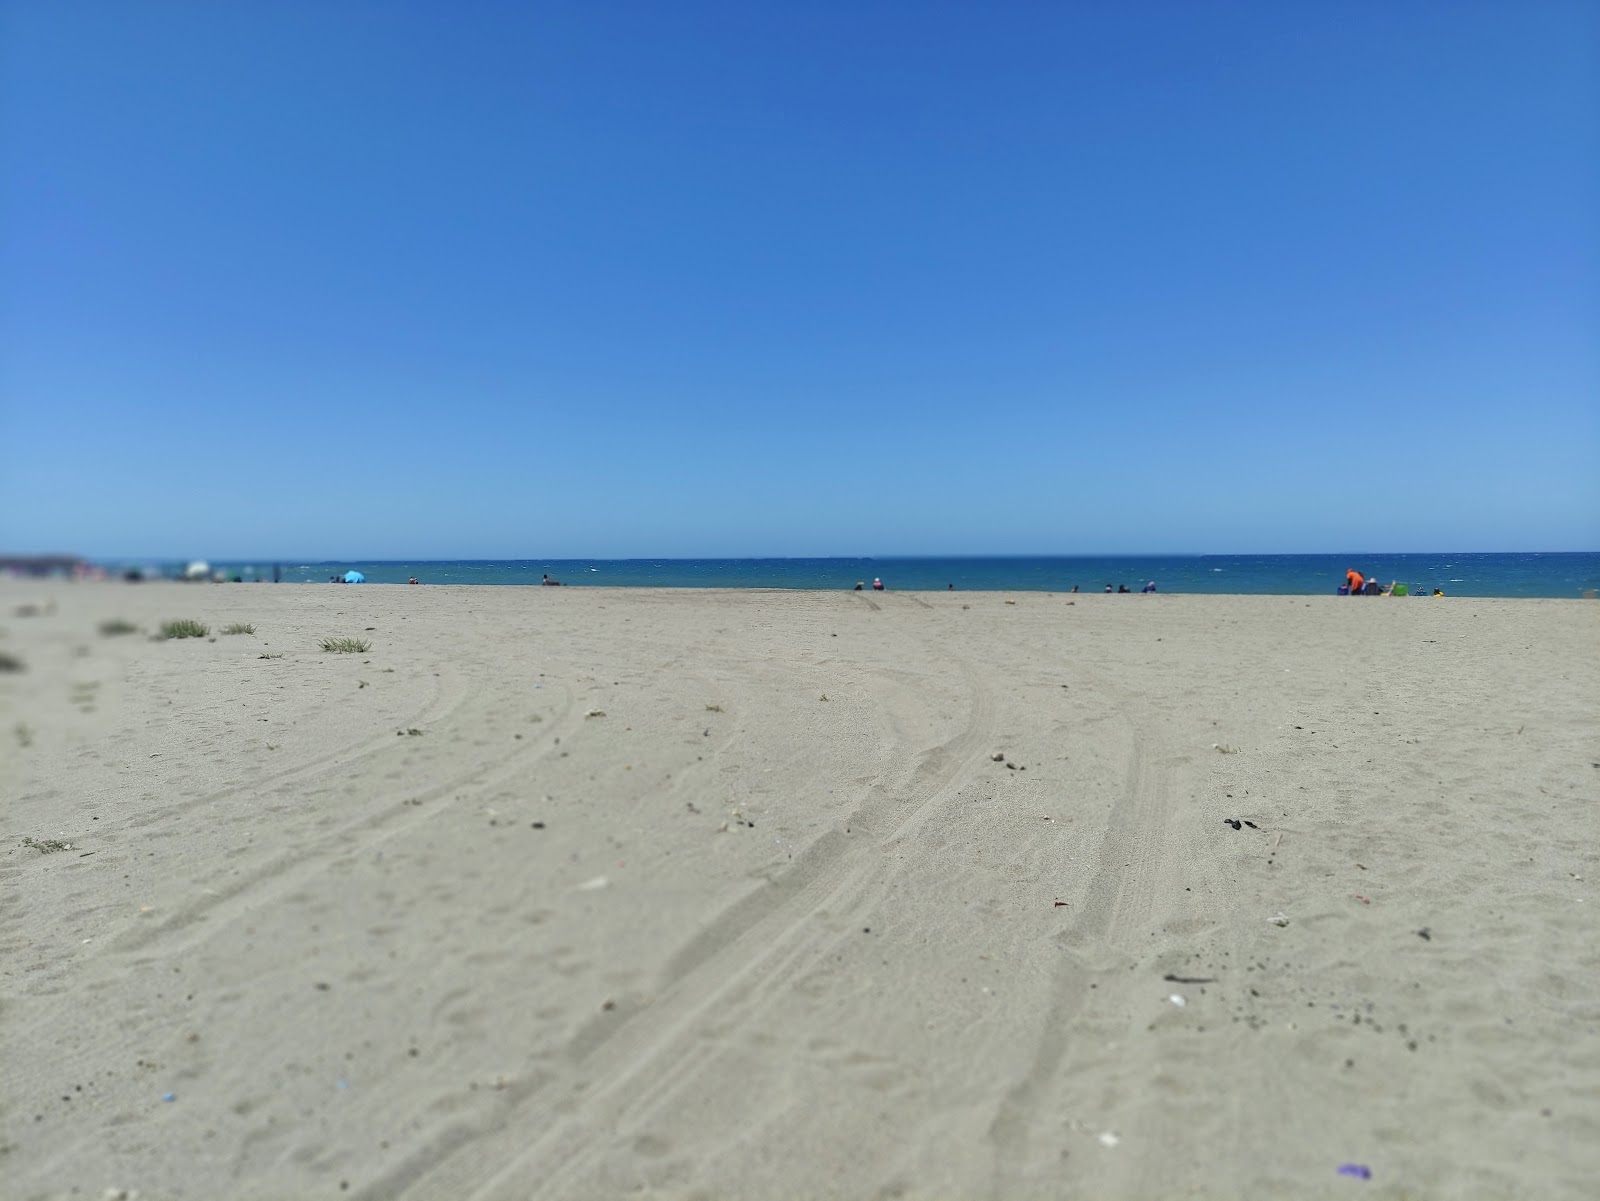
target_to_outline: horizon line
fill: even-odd
[[[230,554],[214,557],[215,562],[238,563],[252,562],[326,564],[345,562],[394,563],[453,562],[470,563],[569,562],[709,562],[862,560],[883,561],[927,559],[985,560],[1163,558],[1368,556],[1375,555],[1563,555],[1600,554],[1600,549],[1485,550],[1456,548],[1421,550],[1355,550],[1343,548],[1330,550],[1290,551],[1225,551],[1143,550],[1078,552],[1060,551],[992,552],[900,552],[814,555],[757,554],[749,555],[715,554],[547,555],[506,555],[465,557],[344,555],[330,556]],[[92,555],[67,552],[32,551],[12,553],[0,551],[0,560],[42,558],[76,559],[99,565],[190,562],[208,557],[199,555],[141,554]]]

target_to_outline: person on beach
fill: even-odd
[[[860,591],[864,590],[864,581],[857,581],[854,587],[854,591]]]
[[[561,581],[551,578],[547,573],[542,575],[541,586],[561,586]]]
[[[407,581],[409,585],[418,585],[420,582],[416,576],[410,576]]]
[[[1070,590],[1071,593],[1079,593],[1079,586],[1075,583]]]
[[[1113,584],[1108,583],[1105,585],[1104,592],[1110,594],[1114,592]]]
[[[1119,584],[1117,591],[1120,594],[1131,594],[1131,590],[1124,584]]]
[[[1363,590],[1363,594],[1369,596],[1377,596],[1382,594],[1382,587],[1375,578],[1368,578],[1365,586]]]
[[[873,590],[882,592],[884,590],[884,586],[880,578],[875,577],[872,586]]]
[[[1346,574],[1346,581],[1349,595],[1360,595],[1363,587],[1364,578],[1361,573],[1353,568],[1349,568]]]
[[[1141,593],[1155,593],[1157,589],[1155,581],[1151,580],[1141,589]]]

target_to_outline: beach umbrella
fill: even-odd
[[[343,578],[345,583],[349,584],[362,583],[366,580],[363,573],[355,570],[351,570],[346,572]]]

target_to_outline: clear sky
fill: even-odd
[[[735,0],[725,3],[68,2],[0,2],[0,548],[139,557],[492,557],[1600,549],[1600,6],[1586,2],[1137,3]]]

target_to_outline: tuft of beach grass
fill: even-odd
[[[22,660],[8,653],[0,652],[0,673],[8,673],[21,672],[25,670],[25,665]]]
[[[320,640],[321,649],[326,652],[343,653],[366,653],[370,648],[371,643],[367,640],[349,637],[325,638]]]
[[[202,622],[186,619],[162,623],[160,637],[164,639],[178,639],[204,637],[209,634],[209,627]]]
[[[220,632],[223,635],[250,635],[255,633],[255,626],[251,623],[233,623],[222,628]]]
[[[139,628],[136,624],[122,619],[112,619],[100,623],[98,628],[101,635],[109,637],[136,633]]]

